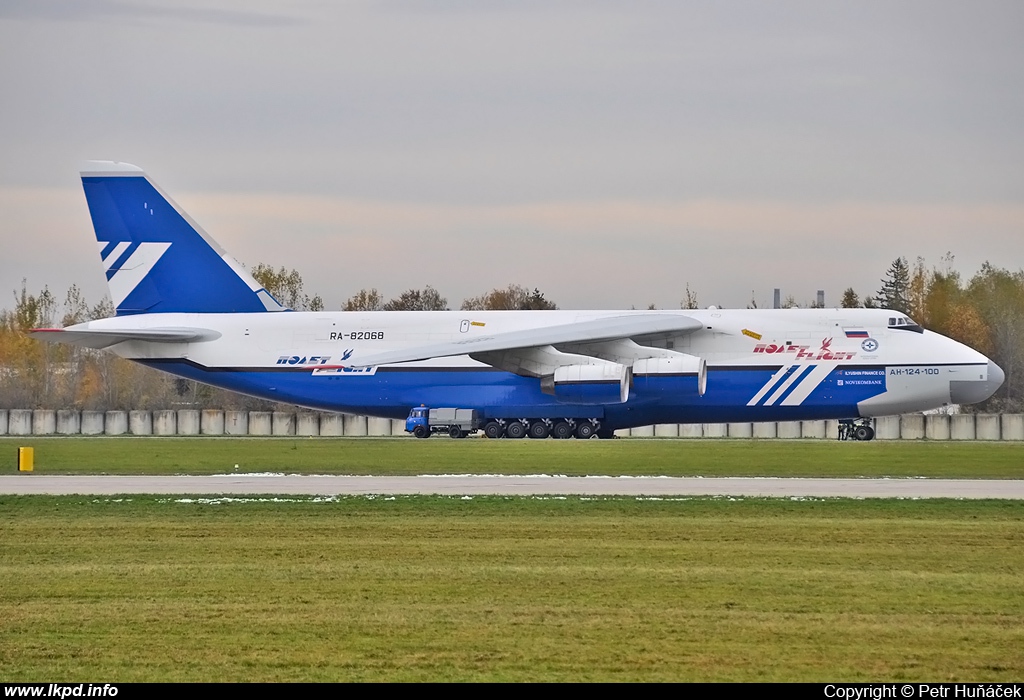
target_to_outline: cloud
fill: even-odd
[[[463,299],[512,282],[538,288],[564,308],[625,308],[655,303],[662,308],[677,306],[687,283],[705,305],[746,306],[753,292],[760,306],[769,303],[774,286],[807,302],[822,288],[832,304],[849,285],[863,295],[876,292],[881,278],[893,258],[922,256],[933,265],[948,251],[955,252],[959,270],[970,277],[986,259],[1009,268],[1024,257],[1024,205],[970,203],[898,204],[860,200],[827,204],[743,199],[706,199],[690,201],[563,201],[500,205],[441,204],[269,193],[187,193],[174,193],[178,203],[233,255],[250,266],[260,262],[299,270],[309,292],[321,294],[332,309],[363,287],[375,287],[390,297],[410,287],[435,286],[456,308]],[[0,188],[0,236],[6,252],[0,263],[0,292],[27,277],[31,290],[48,284],[57,294],[76,282],[92,301],[105,293],[87,210],[80,190],[52,188]]]
[[[183,7],[176,4],[166,5],[110,0],[6,0],[0,6],[0,18],[55,22],[106,21],[120,19],[133,21],[160,20],[166,19],[194,23],[261,27],[284,26],[305,23],[301,19],[291,16],[218,8]]]

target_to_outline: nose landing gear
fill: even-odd
[[[870,418],[864,418],[860,419],[842,419],[839,421],[838,440],[846,440],[869,441],[875,438],[875,432]]]

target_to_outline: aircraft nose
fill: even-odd
[[[987,378],[974,380],[950,381],[950,394],[951,402],[957,404],[969,404],[978,403],[987,399],[993,395],[1003,383],[1005,379],[1005,374],[999,366],[990,360],[988,364]]]

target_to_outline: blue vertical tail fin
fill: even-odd
[[[80,173],[112,299],[117,315],[176,312],[196,313],[288,311],[280,304],[233,258],[228,254],[148,178],[141,169],[129,164],[104,161],[89,161]]]

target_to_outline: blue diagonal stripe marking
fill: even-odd
[[[808,376],[815,368],[817,366],[812,364],[805,367],[801,374],[786,390],[778,399],[775,405],[781,405],[786,399]]]
[[[769,389],[759,401],[757,405],[763,406],[765,401],[792,375],[794,371],[798,369],[800,365],[792,365]]]
[[[108,282],[120,268],[137,249],[141,243],[133,241],[110,267],[105,274]]]

